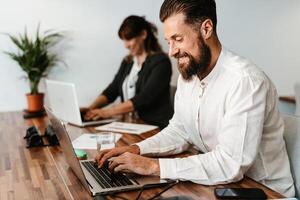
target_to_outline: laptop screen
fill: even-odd
[[[45,107],[47,114],[55,132],[57,136],[62,150],[65,156],[67,162],[81,182],[87,191],[90,191],[90,189],[84,175],[80,164],[76,156],[70,139],[65,127],[61,121],[48,109],[50,108]]]
[[[77,97],[75,86],[74,84],[70,83],[63,82],[51,80],[46,80],[47,89],[47,93],[51,109],[54,114],[60,119],[76,125],[80,125],[82,124]]]

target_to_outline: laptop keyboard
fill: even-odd
[[[82,162],[83,165],[90,173],[100,185],[103,188],[110,188],[124,186],[133,185],[133,184],[129,179],[128,177],[121,173],[114,173],[110,172],[107,166],[104,166],[100,168],[97,168],[94,161],[89,161],[85,162]]]

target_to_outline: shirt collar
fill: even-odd
[[[201,85],[205,85],[206,86],[218,73],[220,69],[223,64],[225,53],[226,49],[222,46],[222,49],[215,65],[211,72],[203,79],[200,81]]]

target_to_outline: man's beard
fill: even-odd
[[[185,52],[181,52],[177,53],[174,57],[177,58],[179,71],[183,78],[184,79],[188,81],[195,75],[201,75],[208,67],[210,63],[211,59],[211,52],[209,48],[204,42],[204,41],[200,34],[198,42],[199,55],[199,59],[197,59],[191,55]],[[189,61],[187,62],[189,63],[185,63],[179,64],[179,58],[183,57],[187,57]]]

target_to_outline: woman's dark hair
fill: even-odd
[[[217,18],[216,9],[216,5],[215,0],[165,0],[162,5],[160,9],[160,20],[163,22],[169,17],[175,14],[179,14],[180,13],[184,14],[186,23],[191,25],[195,25],[199,23],[202,23],[204,20],[209,19],[213,22],[214,32],[216,32]]]
[[[157,29],[155,25],[145,20],[145,17],[135,16],[136,15],[131,15],[124,19],[119,29],[118,34],[121,39],[124,39],[129,40],[140,35],[144,29],[147,33],[147,36],[144,42],[144,47],[147,53],[156,52],[162,52],[161,46],[160,45],[156,36],[157,32]]]

